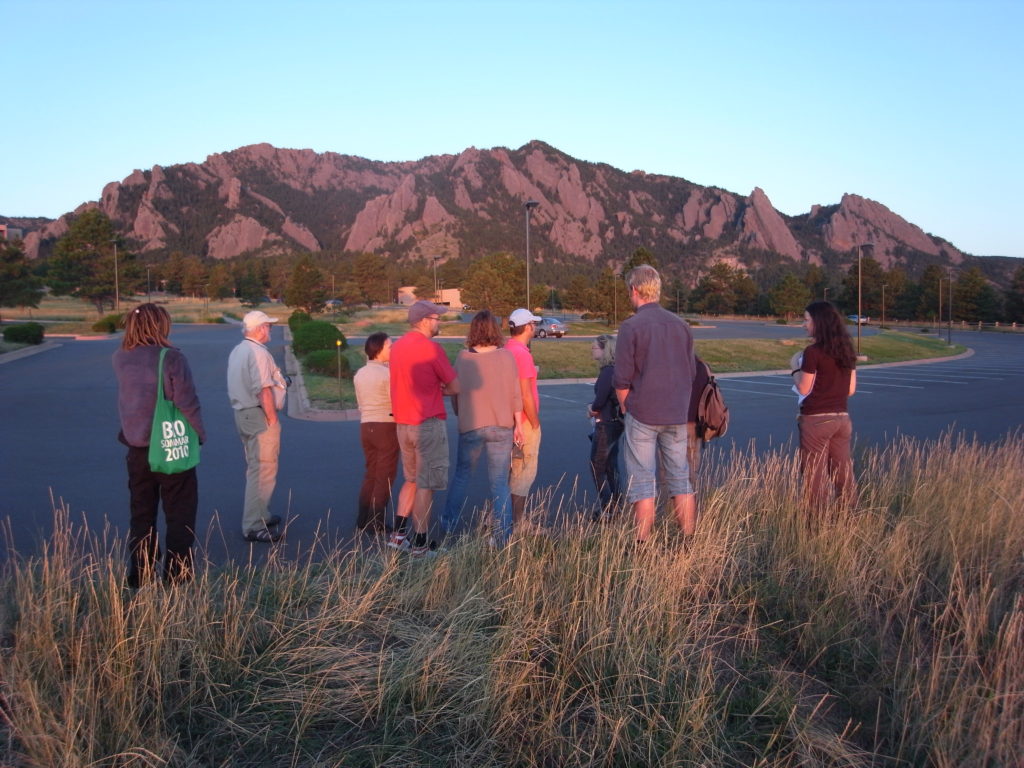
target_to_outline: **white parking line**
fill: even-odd
[[[587,405],[592,401],[578,401],[559,397],[545,393],[543,393],[539,396],[544,399],[549,399],[572,404],[575,405]]]
[[[926,389],[924,388],[926,387],[917,385],[894,384],[884,383],[868,379],[866,380],[873,386],[895,388]],[[858,385],[864,383],[867,377],[865,377],[858,375]]]
[[[1004,380],[1005,376],[981,376],[950,374],[920,374],[913,376],[887,374],[886,378],[901,380],[917,381],[939,383],[967,383],[973,381],[999,381]],[[859,377],[876,377],[884,372],[872,372],[866,371],[858,373]]]
[[[784,382],[775,386],[785,386],[790,392],[784,393],[759,389],[752,389],[748,387],[739,387],[733,388],[729,385],[736,383],[747,384],[755,386],[766,383],[764,378],[760,379],[755,382],[742,379],[729,378],[717,380],[724,392],[728,393],[732,392],[738,395],[746,394],[757,395],[762,395],[789,398],[796,398],[796,394],[792,391],[792,384]],[[870,394],[867,390],[865,393]],[[771,384],[771,381],[766,382]]]
[[[786,377],[770,376],[772,377],[767,376],[754,379],[731,378],[727,379],[716,379],[720,387],[735,383],[761,385],[765,384],[775,386],[789,388],[792,386],[792,381]]]

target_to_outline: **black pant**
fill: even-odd
[[[617,502],[621,492],[619,485],[618,466],[619,440],[625,428],[621,420],[597,422],[592,439],[590,462],[593,478],[597,488],[602,507],[607,507],[610,502]]]
[[[128,543],[129,560],[127,582],[130,587],[138,587],[143,581],[156,575],[161,558],[157,528],[158,507],[162,499],[166,526],[165,540],[167,556],[162,575],[167,581],[183,581],[191,578],[193,570],[192,546],[194,541],[198,499],[197,477],[195,468],[176,474],[164,474],[151,471],[148,461],[148,448],[130,446],[126,457],[131,516]]]

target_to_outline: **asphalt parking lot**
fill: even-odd
[[[86,521],[93,533],[124,530],[128,498],[123,448],[117,441],[116,384],[109,362],[119,340],[63,341],[56,348],[0,365],[1,469],[0,515],[10,552],[33,553],[53,526],[51,496],[66,505],[74,522]],[[935,363],[860,368],[858,392],[850,404],[858,448],[884,444],[901,434],[934,440],[950,430],[962,431],[987,443],[1020,428],[1024,415],[1024,336],[954,332],[954,340],[973,348],[972,356]],[[285,417],[280,472],[273,510],[291,519],[286,543],[274,551],[278,556],[297,556],[321,540],[327,546],[351,536],[362,463],[357,422],[323,422]],[[212,561],[262,559],[269,555],[267,546],[242,542],[238,527],[245,464],[225,392],[226,355],[239,339],[238,328],[221,326],[175,326],[171,340],[186,352],[195,374],[209,438],[199,470],[200,491],[199,538]],[[568,509],[593,497],[587,462],[589,423],[585,409],[593,391],[589,383],[543,385],[540,390],[543,437],[538,487],[551,490],[551,505]],[[746,374],[725,376],[720,381],[731,411],[730,433],[715,446],[718,455],[727,456],[733,447],[754,450],[791,449],[795,434],[796,397],[786,374]],[[777,335],[802,336],[798,327],[756,324],[697,330],[696,334]],[[485,484],[481,474],[470,488],[471,500],[485,498]],[[270,348],[281,358],[283,341],[277,330]],[[454,452],[454,419],[449,420],[449,433]],[[438,493],[434,504],[444,504],[444,493]]]

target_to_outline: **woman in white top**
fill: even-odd
[[[369,529],[373,532],[390,533],[390,527],[386,523],[386,509],[391,497],[391,490],[396,478],[399,452],[395,421],[391,411],[389,359],[392,342],[386,333],[378,332],[370,335],[363,346],[369,362],[357,371],[354,377],[355,392],[361,420],[360,434],[365,460],[365,471],[359,495],[357,526],[359,530]]]

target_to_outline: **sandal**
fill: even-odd
[[[244,539],[249,542],[270,543],[278,541],[281,537],[280,532],[273,532],[266,528],[247,532]]]

